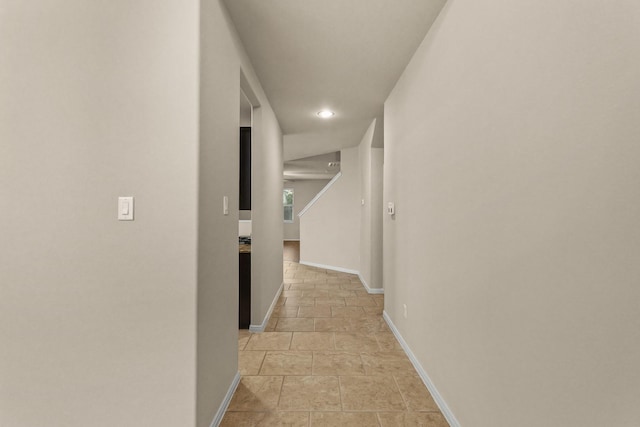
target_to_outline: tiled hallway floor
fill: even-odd
[[[309,267],[285,260],[285,284],[283,293],[264,333],[254,334],[240,330],[239,347],[239,365],[242,378],[221,424],[225,427],[256,426],[373,426],[386,427],[407,426],[448,427],[447,423],[432,398],[382,317],[383,295],[368,295],[357,276]]]

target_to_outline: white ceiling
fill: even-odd
[[[446,0],[224,0],[233,21],[285,135],[285,160],[332,152],[343,148],[357,145],[374,118],[382,116],[384,101],[440,11]],[[318,118],[316,112],[325,108],[336,112],[335,118],[325,120]]]

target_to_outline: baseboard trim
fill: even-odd
[[[384,289],[380,288],[371,288],[366,281],[363,276],[359,273],[357,273],[360,280],[369,294],[384,294]]]
[[[299,239],[283,239],[284,242],[298,242],[301,240]]]
[[[356,270],[339,267],[332,266],[304,261],[300,260],[298,264],[314,267],[346,273],[359,275],[359,272]]]
[[[236,374],[218,410],[210,426],[211,427],[218,427],[222,420],[227,409],[240,381],[240,372],[236,372]]]
[[[368,284],[360,273],[360,272],[356,270],[339,267],[332,266],[304,261],[300,260],[299,264],[318,268],[347,273],[357,275],[365,288],[369,294],[384,294],[384,289],[370,288]]]
[[[270,318],[279,298],[284,288],[284,283],[282,283],[277,292],[273,300],[269,309],[260,325],[249,325],[249,332],[259,333],[264,331]]]
[[[443,415],[451,427],[460,427],[459,423],[450,409],[440,394],[424,369],[394,324],[387,312],[383,310],[383,317],[415,368],[423,382],[431,394]]]

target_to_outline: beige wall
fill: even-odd
[[[294,223],[284,223],[284,240],[300,240],[300,219],[298,215],[317,194],[328,184],[329,180],[304,180],[302,181],[296,181],[286,182],[283,184],[283,188],[290,188],[294,189]]]
[[[240,112],[239,127],[252,127],[252,106],[250,102],[245,94],[241,92],[240,95]]]
[[[383,204],[383,168],[384,152],[383,148],[372,148],[371,153],[371,194],[370,198],[371,202],[369,207],[371,212],[371,275],[368,284],[372,289],[378,289],[383,288],[383,218],[385,211]],[[373,143],[375,144],[375,134]]]
[[[160,7],[153,1],[8,1],[0,5],[0,270],[0,425],[9,427],[62,426],[191,426],[195,424],[196,296],[196,248],[198,125],[198,2],[169,0]],[[136,221],[117,222],[117,196],[136,196]]]
[[[238,229],[239,132],[240,100],[238,95],[240,86],[240,61],[224,12],[218,1],[202,1],[201,29],[200,148],[199,179],[198,251],[198,274],[197,327],[198,334],[197,359],[197,426],[204,427],[210,424],[237,371],[237,348],[231,344],[237,338],[238,288],[238,256],[237,251]],[[229,197],[229,216],[223,216],[222,205],[224,195]]]
[[[97,6],[73,0],[62,3],[5,1],[0,12],[1,65],[0,71],[0,199],[16,204],[14,209],[2,209],[0,225],[0,403],[0,425],[13,427],[50,426],[209,426],[237,372],[238,194],[238,144],[240,69],[262,107],[261,154],[270,164],[256,173],[264,180],[264,199],[257,202],[262,231],[270,221],[274,230],[262,233],[256,261],[269,284],[262,292],[273,297],[281,283],[281,200],[282,154],[280,128],[220,1],[151,3],[114,1]],[[136,219],[132,222],[116,221],[117,196],[136,197]],[[229,196],[230,215],[222,215],[222,197]]]
[[[640,116],[640,60],[639,3],[635,1],[494,1],[450,0],[385,104],[385,201],[396,202],[396,219],[385,216],[385,308],[461,424],[474,427],[529,426],[640,426],[640,373],[639,250]],[[401,307],[408,304],[408,319],[403,319]]]
[[[240,107],[238,94],[242,80],[247,87],[242,87],[255,108],[253,116],[252,143],[252,321],[260,323],[282,282],[282,223],[281,218],[282,140],[279,126],[225,9],[218,0],[210,0],[202,3],[201,76],[201,112],[199,244],[198,275],[198,427],[209,426],[237,371],[238,289],[238,221],[239,125]],[[229,216],[222,215],[222,201],[224,194],[229,196]],[[245,79],[241,79],[241,69]]]
[[[376,120],[374,120],[363,137],[358,147],[359,159],[361,211],[360,220],[360,264],[359,271],[362,279],[368,287],[378,289],[382,288],[382,169],[383,150],[379,148],[372,148],[376,130]]]
[[[355,271],[359,269],[360,208],[359,187],[359,158],[358,147],[341,150],[341,169],[342,175],[300,219],[300,257],[301,261]]]
[[[266,101],[266,97],[262,96],[261,108],[254,109],[254,124],[252,130],[252,243],[251,266],[252,270],[251,285],[251,325],[266,325],[266,316],[283,282],[283,271],[282,267],[283,253],[282,237],[283,233],[282,184],[283,167],[282,146],[282,134],[274,114]]]
[[[366,286],[379,292],[382,288],[382,197],[383,148],[372,148],[372,144],[375,139],[376,120],[374,120],[363,136],[359,146],[341,151],[341,169],[342,175],[300,219],[301,253],[301,262],[348,270],[359,273]],[[345,152],[348,157],[344,158]]]

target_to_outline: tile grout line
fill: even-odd
[[[373,335],[376,340],[376,341],[378,345],[378,351],[384,351],[381,344],[380,343],[380,342],[377,335],[378,335],[378,333],[374,333]]]
[[[286,376],[282,376],[282,380],[278,398],[278,400],[275,407],[275,411],[279,411],[278,410],[280,403],[281,400],[284,383]]]
[[[378,426],[380,427],[382,426],[382,422],[380,418],[380,412],[377,412],[376,410],[376,421],[378,422]]]
[[[371,376],[367,374],[367,368],[366,370],[365,362],[362,356],[363,352],[358,352],[362,366],[362,368],[364,372],[364,376]]]
[[[262,360],[260,364],[260,366],[258,370],[258,376],[260,376],[260,373],[264,364],[265,359],[266,361],[266,356],[268,351],[265,350]]]
[[[343,412],[345,411],[344,406],[342,394],[341,385],[341,376],[339,375],[337,376],[338,380],[338,389],[340,398],[341,408],[341,412]]]
[[[405,406],[405,412],[408,412],[409,410],[409,406],[407,402],[397,381],[396,376],[392,374],[391,376],[397,388],[403,402]]]

